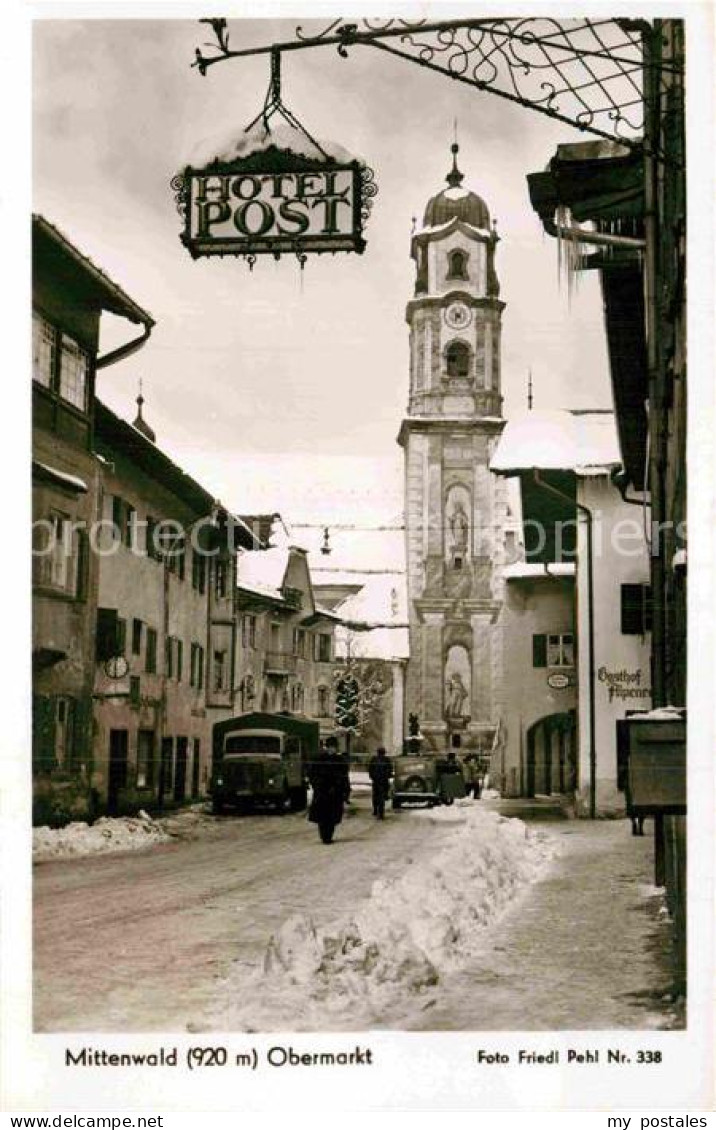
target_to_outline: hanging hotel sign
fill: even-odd
[[[227,255],[246,258],[251,268],[258,255],[296,254],[302,266],[308,253],[363,252],[366,244],[362,231],[377,190],[371,170],[357,160],[342,162],[309,158],[273,146],[232,162],[216,161],[202,168],[187,167],[172,180],[179,210],[185,220],[181,240],[193,257]]]

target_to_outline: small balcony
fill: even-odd
[[[268,675],[281,676],[287,676],[295,674],[296,670],[296,655],[283,651],[268,650],[266,653],[264,661],[264,673]]]

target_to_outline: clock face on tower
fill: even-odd
[[[469,325],[472,319],[472,314],[470,308],[463,302],[457,301],[451,303],[445,310],[445,320],[448,326],[453,329],[463,329]]]

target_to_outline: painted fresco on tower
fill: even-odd
[[[453,645],[448,650],[445,667],[445,716],[450,724],[466,724],[470,719],[470,705],[472,676],[470,655],[466,647],[459,645]]]

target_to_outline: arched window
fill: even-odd
[[[328,717],[329,713],[329,687],[321,685],[317,689],[317,716],[323,718]]]
[[[291,710],[296,713],[303,713],[304,705],[304,689],[302,683],[294,683],[291,689]]]
[[[468,279],[467,266],[468,256],[466,252],[459,250],[455,250],[449,253],[448,260],[448,268],[447,279]]]
[[[448,377],[466,377],[469,375],[470,353],[468,346],[464,342],[458,341],[454,341],[448,346],[446,356]]]

